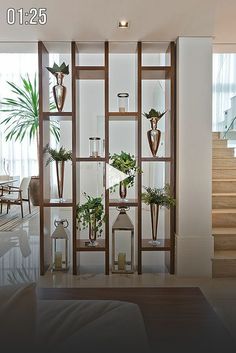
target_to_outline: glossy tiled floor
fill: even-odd
[[[39,277],[39,223],[38,214],[30,219],[25,221],[13,232],[0,232],[0,285],[6,285],[12,282],[20,282],[29,280],[36,281],[38,286],[43,287],[128,287],[132,287],[179,286],[196,286],[200,287],[202,291],[223,321],[236,338],[236,279],[183,278],[163,273],[158,273],[147,267],[142,275],[119,275],[115,274],[107,276],[103,275],[103,268],[93,267],[94,268],[84,267],[80,275],[74,276],[70,273],[53,273],[49,272],[44,276]],[[4,214],[0,216],[0,224],[4,221]]]

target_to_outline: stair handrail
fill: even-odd
[[[232,126],[235,120],[236,120],[236,115],[232,120],[229,126],[225,132],[223,136],[223,139],[225,139],[227,134]]]

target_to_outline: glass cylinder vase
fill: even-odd
[[[118,93],[117,96],[118,100],[118,104],[119,112],[128,112],[129,108],[129,94],[127,93]]]
[[[89,143],[90,157],[95,158],[99,157],[100,155],[101,145],[100,147],[101,141],[102,140],[98,137],[90,137],[89,139]]]

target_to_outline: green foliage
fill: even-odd
[[[84,192],[83,194],[85,197],[87,201],[83,204],[81,205],[77,204],[76,213],[76,217],[80,226],[79,230],[88,228],[89,224],[91,224],[93,228],[96,233],[98,232],[98,236],[101,236],[102,232],[102,228],[103,222],[106,222],[106,217],[104,213],[104,207],[102,203],[102,197],[92,197],[88,195]]]
[[[136,166],[136,161],[134,155],[132,155],[123,151],[122,150],[120,154],[116,154],[110,155],[110,160],[112,161],[110,165],[115,168],[124,173],[128,175],[128,176],[122,183],[128,187],[132,187],[134,184],[135,173],[140,173],[142,172],[140,168]],[[113,187],[111,191],[114,191]],[[114,188],[117,186],[116,184]]]
[[[37,79],[36,78],[36,73],[33,82],[31,82],[28,73],[26,77],[27,78],[21,77],[22,83],[22,87],[17,85],[12,82],[6,82],[11,88],[11,92],[15,94],[15,98],[5,98],[0,102],[2,109],[0,109],[1,112],[6,113],[7,117],[4,118],[0,123],[6,125],[6,141],[11,140],[19,140],[21,143],[28,132],[29,134],[30,141],[37,136],[39,127],[39,99]],[[50,126],[51,132],[55,137],[58,142],[60,135],[60,130],[59,126],[57,122],[51,122]],[[55,109],[55,104],[51,102],[50,105],[50,110]]]
[[[72,152],[71,150],[67,151],[62,147],[58,150],[52,148],[47,144],[44,149],[44,153],[48,153],[50,156],[46,162],[46,166],[49,164],[53,161],[65,161],[72,160]]]
[[[164,188],[157,188],[145,187],[143,188],[147,191],[144,193],[142,193],[142,201],[146,204],[148,205],[153,204],[157,204],[164,207],[169,208],[173,206],[175,206],[175,200],[171,194],[170,187],[167,183]]]
[[[53,67],[46,67],[48,71],[54,75],[56,74],[54,73],[60,72],[66,75],[70,74],[69,73],[69,65],[66,65],[64,61],[60,66],[58,65],[54,62],[54,63]]]
[[[149,112],[150,113],[143,113],[142,115],[146,117],[148,119],[157,118],[158,120],[159,121],[162,117],[163,116],[166,114],[167,110],[163,112],[158,111],[152,108]]]

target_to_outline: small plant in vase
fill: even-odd
[[[72,160],[72,152],[71,150],[67,151],[62,147],[61,146],[59,150],[51,148],[48,143],[44,149],[44,153],[47,153],[51,156],[47,159],[46,164],[47,167],[51,162],[55,161],[56,163],[57,182],[58,190],[58,194],[60,201],[63,201],[63,197],[64,177],[64,165],[66,161]]]
[[[150,120],[151,126],[151,130],[148,131],[147,134],[150,150],[151,150],[153,157],[155,157],[157,153],[158,148],[160,143],[161,136],[161,132],[158,128],[157,130],[157,124],[161,118],[165,115],[167,111],[161,112],[158,111],[154,109],[152,109],[148,112],[150,113],[143,113],[143,116]]]
[[[63,82],[64,76],[69,74],[69,65],[67,65],[63,62],[60,66],[55,63],[54,63],[53,67],[47,67],[47,70],[51,73],[56,77],[57,83],[53,88],[53,94],[56,105],[59,112],[61,112],[63,109],[64,104],[66,95],[66,88],[63,84]]]
[[[119,183],[119,194],[122,201],[126,201],[127,189],[128,188],[132,187],[134,184],[134,179],[136,174],[142,172],[140,168],[136,165],[136,161],[134,155],[132,155],[123,151],[122,150],[120,154],[116,154],[110,155],[110,159],[111,161],[110,165],[115,168],[127,175],[127,178]],[[111,189],[113,192],[118,184]]]
[[[84,192],[83,194],[86,200],[86,202],[82,204],[77,204],[76,213],[76,217],[79,224],[80,224],[79,228],[80,230],[89,229],[89,234],[90,246],[94,246],[98,245],[96,239],[102,235],[103,227],[103,223],[105,223],[106,219],[104,211],[104,207],[102,203],[102,197],[92,197],[88,195]]]
[[[165,207],[169,209],[171,207],[175,206],[175,200],[172,195],[171,192],[170,187],[167,183],[163,188],[158,188],[144,187],[144,188],[146,192],[142,193],[142,200],[145,204],[150,205],[151,216],[152,236],[152,240],[150,243],[153,245],[159,245],[160,243],[157,239],[157,234],[159,210],[160,207]]]

